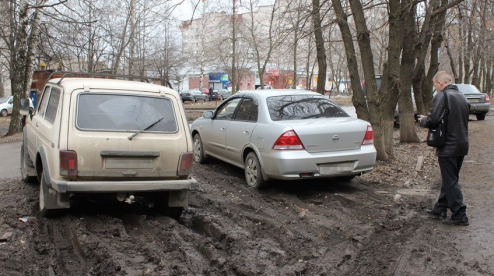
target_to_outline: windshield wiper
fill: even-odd
[[[147,127],[134,133],[134,134],[127,138],[130,140],[131,140],[140,133],[144,131],[149,129],[158,123],[165,118],[163,117],[151,124]]]

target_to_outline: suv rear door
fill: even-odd
[[[180,154],[188,151],[187,143],[182,142],[188,138],[178,108],[178,98],[165,96],[164,94],[114,91],[89,92],[73,91],[71,98],[76,110],[71,113],[73,125],[69,130],[67,149],[77,151],[78,176],[89,178],[121,177],[136,178],[176,178]]]

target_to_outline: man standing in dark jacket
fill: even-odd
[[[449,114],[446,127],[446,141],[445,146],[436,149],[436,153],[440,168],[442,180],[441,191],[437,202],[432,210],[425,210],[431,217],[441,219],[447,224],[467,226],[469,223],[466,213],[466,206],[463,202],[463,196],[458,182],[460,170],[463,162],[464,156],[468,154],[469,144],[468,135],[469,104],[464,96],[452,82],[452,78],[447,72],[441,71],[434,76],[433,80],[434,86],[438,92],[434,99],[432,108],[430,112],[427,116],[421,115],[417,116],[421,127],[429,128],[437,126],[442,117],[443,112],[446,107],[445,96],[448,101]],[[452,213],[451,218],[446,217],[448,208]]]

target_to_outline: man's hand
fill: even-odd
[[[423,118],[428,117],[424,115],[418,115],[418,121],[421,122]]]

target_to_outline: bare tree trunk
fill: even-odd
[[[455,79],[455,83],[459,83],[460,81],[460,79],[457,70],[457,66],[451,50],[448,43],[446,41],[445,49],[446,47],[448,57],[450,62],[450,65],[454,79]]]
[[[32,68],[34,52],[38,42],[39,32],[40,12],[40,8],[34,8],[33,14],[29,15],[30,7],[28,1],[21,1],[19,16],[19,26],[15,31],[17,43],[11,44],[15,46],[11,50],[10,56],[11,58],[11,80],[12,94],[14,98],[12,115],[7,136],[12,135],[22,130],[21,117],[19,112],[20,100],[28,97],[31,84],[33,67]],[[36,6],[42,6],[47,0],[36,0]],[[16,25],[11,22],[12,26]]]
[[[370,117],[370,121],[372,125],[374,133],[374,143],[377,153],[377,160],[388,160],[389,158],[388,152],[385,145],[385,128],[383,124],[381,109],[382,100],[381,97],[377,91],[377,87],[375,79],[375,74],[372,50],[370,40],[370,33],[366,25],[365,15],[364,14],[362,4],[359,0],[349,0],[354,17],[357,33],[357,39],[361,55],[365,81],[366,82],[368,106]]]
[[[403,34],[400,42],[403,47],[401,61],[401,68],[395,68],[400,70],[401,90],[401,94],[398,101],[399,109],[400,135],[400,142],[418,142],[419,138],[415,130],[415,121],[413,116],[415,112],[411,95],[412,75],[409,73],[412,72],[414,67],[414,55],[413,40],[416,35],[414,23],[414,15],[416,12],[416,5],[411,1],[403,1],[401,5],[392,9],[397,13],[400,13],[402,23],[398,22],[393,23],[403,26],[402,30],[398,26],[394,28],[399,34]],[[390,30],[390,37],[393,37],[393,35]],[[392,5],[390,1],[390,8]],[[394,10],[398,8],[400,10]],[[392,42],[390,39],[390,45]]]
[[[350,80],[353,92],[352,101],[355,107],[358,119],[359,118],[370,122],[370,117],[369,112],[367,108],[366,100],[363,94],[360,77],[359,78],[358,64],[356,52],[353,42],[353,38],[348,24],[348,20],[346,14],[343,9],[341,5],[341,1],[337,0],[332,0],[333,8],[334,9],[342,37],[345,49],[348,69],[350,74]]]
[[[327,68],[326,53],[322,31],[322,23],[320,11],[320,0],[312,0],[312,12],[313,10],[312,16],[314,28],[314,34],[315,38],[317,55],[318,63],[318,72],[317,89],[317,93],[324,94],[325,85],[326,81],[326,72]]]

